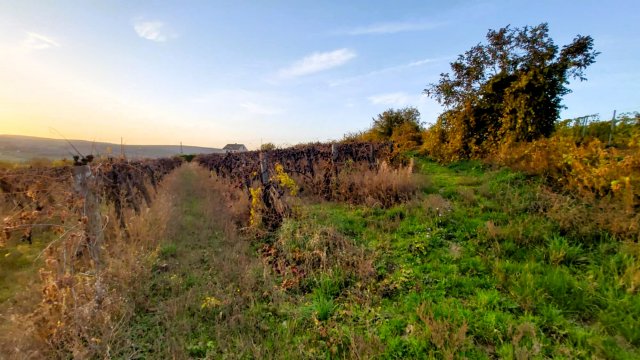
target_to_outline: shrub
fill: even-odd
[[[417,108],[411,107],[406,107],[402,109],[388,109],[373,119],[373,123],[370,129],[362,132],[353,133],[345,135],[343,142],[365,141],[368,142],[388,142],[390,141],[394,143],[394,151],[393,155],[400,156],[409,151],[416,150],[422,145],[423,139],[423,125],[420,119],[420,114]]]
[[[624,149],[606,147],[597,139],[578,145],[569,137],[557,135],[547,139],[541,139],[528,143],[520,143],[502,147],[486,158],[486,162],[508,166],[513,169],[529,174],[543,177],[552,188],[566,194],[540,193],[546,202],[546,214],[559,222],[563,229],[585,235],[596,232],[599,227],[621,237],[636,240],[640,238],[640,215],[637,211],[640,206],[640,147]]]

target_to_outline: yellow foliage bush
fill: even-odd
[[[261,212],[260,210],[263,205],[261,200],[262,196],[262,187],[257,187],[255,188],[251,188],[249,189],[251,196],[250,219],[250,226],[255,227],[261,224]]]
[[[283,166],[280,164],[275,164],[275,174],[272,180],[276,181],[282,188],[289,190],[289,194],[292,196],[296,195],[298,191],[298,187],[294,180],[285,172]]]
[[[638,229],[640,202],[640,148],[636,146],[623,149],[608,147],[596,139],[578,145],[571,137],[557,135],[550,138],[541,139],[528,143],[519,143],[503,146],[484,159],[490,163],[506,166],[525,173],[543,177],[556,190],[567,192],[582,200],[590,210],[588,214],[582,214],[583,222],[588,222],[623,238],[638,240],[640,236]],[[563,206],[561,212],[565,213],[574,211]],[[551,215],[561,215],[559,211],[554,210]]]
[[[624,201],[626,208],[631,212],[635,206],[640,205],[640,148],[631,148],[623,150],[612,148],[607,148],[597,139],[584,144],[578,145],[567,137],[555,136],[547,139],[541,139],[528,143],[520,143],[512,145],[506,145],[499,149],[487,158],[490,162],[511,167],[529,174],[545,176],[554,184],[590,200],[611,196]]]

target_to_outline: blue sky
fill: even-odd
[[[598,113],[606,119],[614,111],[640,111],[640,46],[640,4],[636,1],[204,1],[19,1],[0,1],[0,84],[0,132],[58,138],[57,131],[69,138],[119,142],[121,136],[128,144],[185,144],[220,147],[229,142],[240,142],[254,148],[267,141],[281,145],[341,138],[344,133],[366,129],[375,115],[391,107],[417,106],[425,123],[433,122],[442,108],[421,94],[423,89],[448,70],[450,61],[483,39],[488,29],[496,29],[509,24],[516,27],[549,22],[551,36],[559,46],[569,43],[577,34],[592,36],[601,54],[587,72],[588,82],[572,82],[572,93],[565,97],[563,118]]]

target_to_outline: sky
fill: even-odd
[[[367,129],[376,115],[389,108],[418,107],[426,124],[433,123],[442,109],[435,101],[423,95],[423,90],[450,69],[449,62],[484,39],[488,30],[508,26],[519,27],[548,22],[551,36],[559,47],[571,42],[576,35],[591,35],[600,54],[586,73],[588,82],[571,81],[561,117],[566,119],[595,113],[609,119],[614,112],[640,111],[640,1],[543,0],[535,1],[400,1],[351,0],[347,1],[290,1],[262,0],[202,1],[60,0],[54,1],[0,0],[0,133],[101,141],[132,144],[178,144],[221,147],[228,143],[243,143],[253,149],[268,141],[283,146],[304,142],[340,139],[346,133]]]

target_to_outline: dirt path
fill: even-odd
[[[113,353],[128,358],[182,358],[227,357],[235,358],[260,356],[261,348],[258,344],[262,337],[257,319],[249,315],[260,302],[256,295],[263,294],[264,280],[262,266],[247,241],[240,239],[236,234],[222,196],[204,169],[189,165],[180,168],[168,190],[173,194],[170,204],[171,217],[164,238],[153,260],[150,274],[142,274],[145,281],[136,300],[135,313],[130,324],[127,328],[128,348],[118,350]]]

